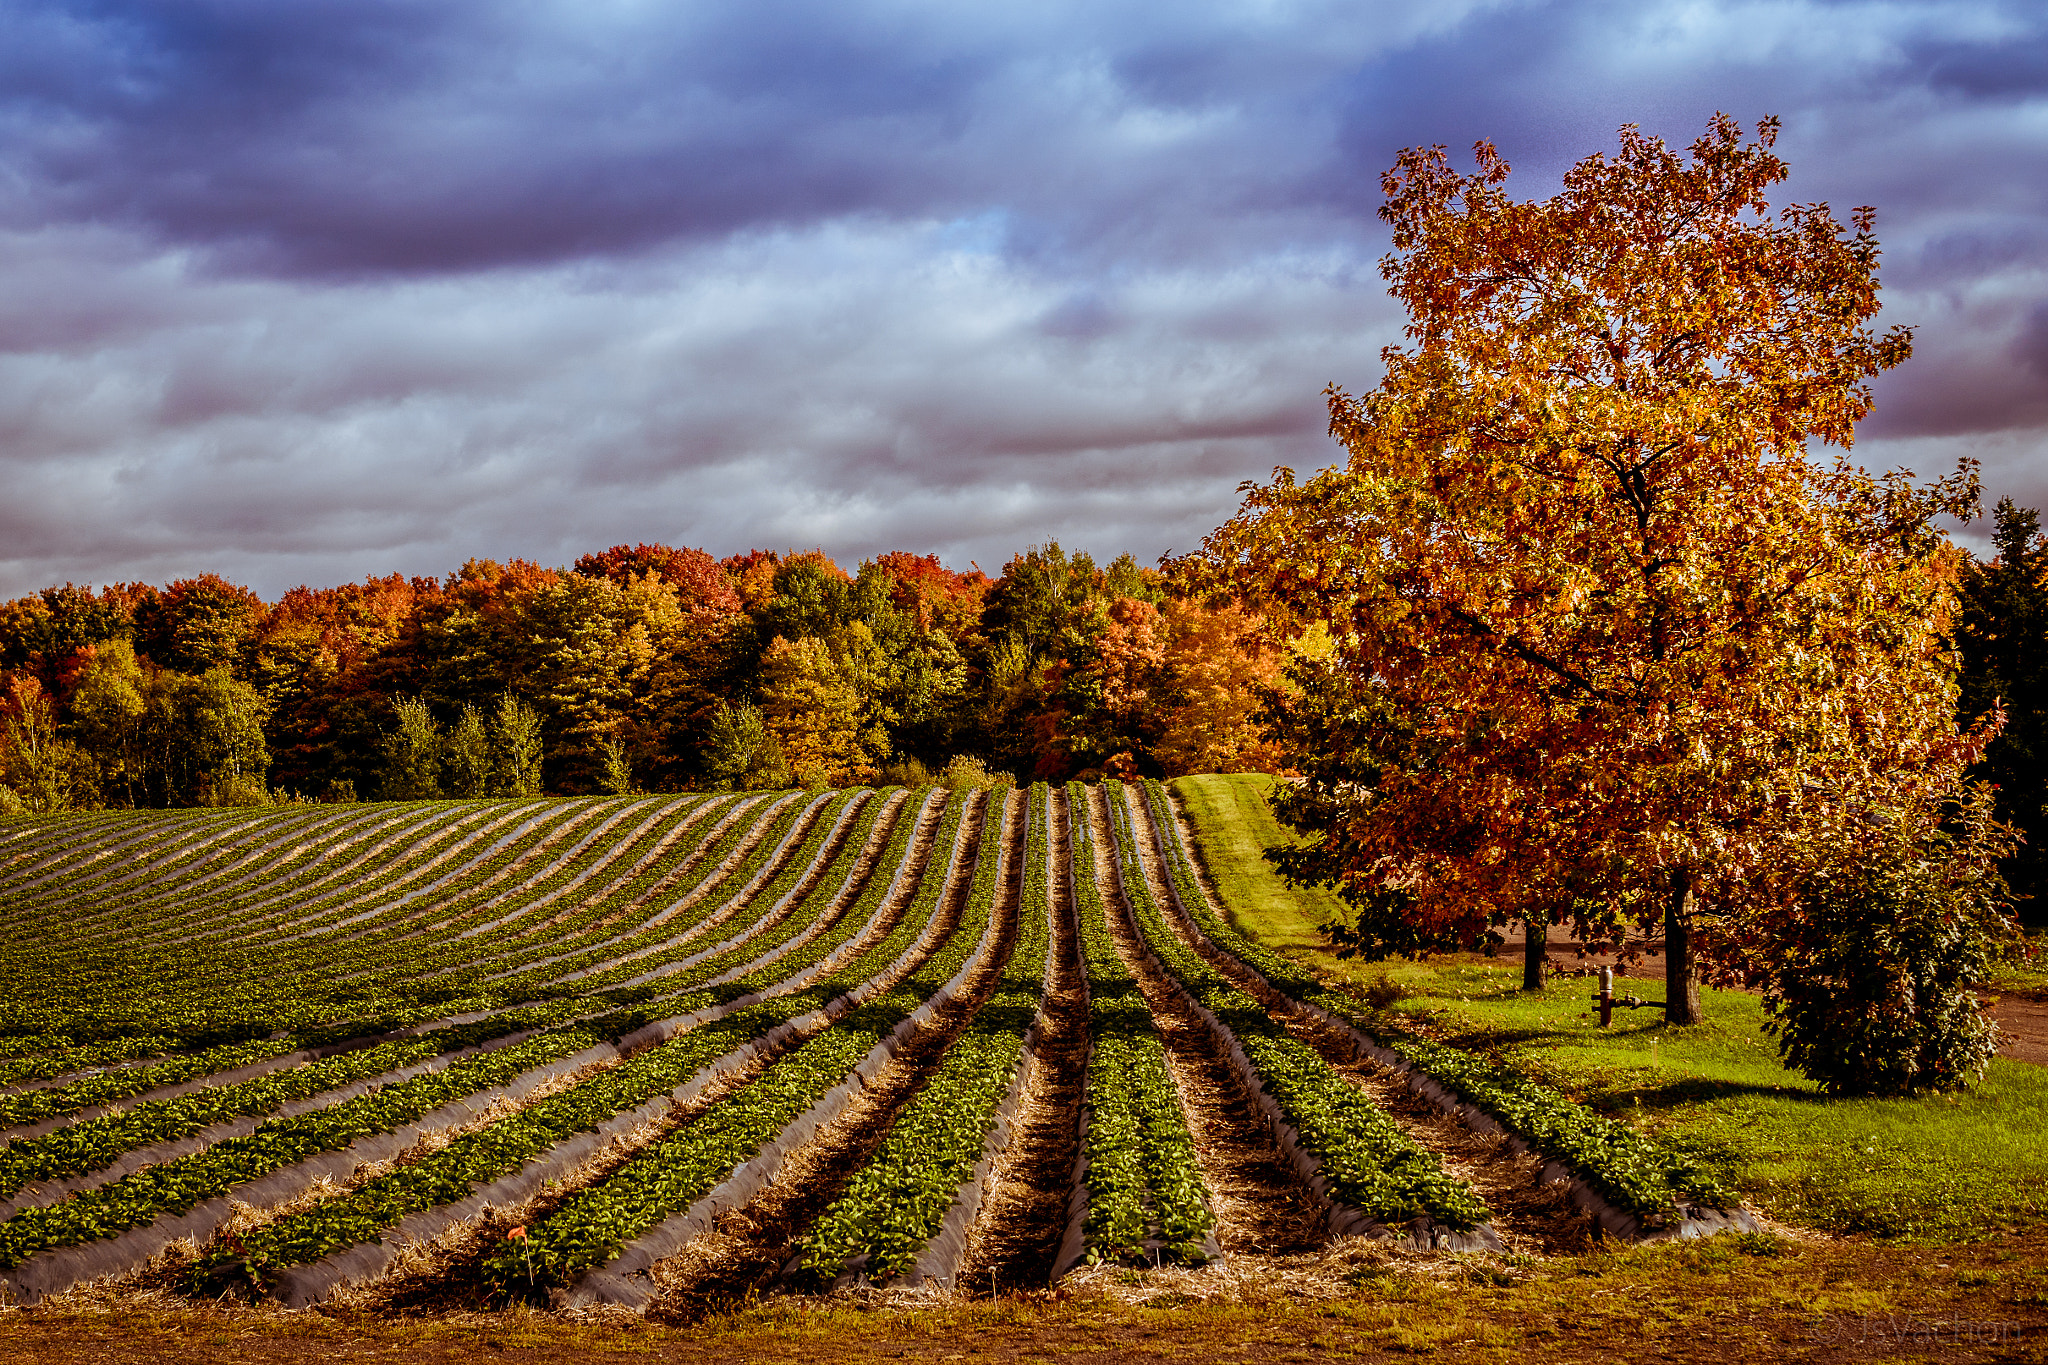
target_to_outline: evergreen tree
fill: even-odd
[[[1997,788],[1997,815],[2025,833],[2027,841],[2005,864],[2004,871],[2015,892],[2035,898],[2022,906],[2028,920],[2044,919],[2042,892],[2048,888],[2043,843],[2048,837],[2048,651],[2048,542],[2040,535],[2037,511],[2017,507],[2009,498],[2001,501],[1994,512],[1995,557],[1988,563],[1972,563],[1963,575],[1957,642],[1962,665],[1960,706],[1964,718],[1974,722],[2000,707],[2005,713],[2004,729],[1991,744],[1977,772]]]

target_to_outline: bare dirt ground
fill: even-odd
[[[1037,1060],[1013,1128],[1010,1146],[992,1174],[990,1190],[971,1232],[960,1280],[977,1292],[1042,1288],[1048,1283],[1065,1229],[1078,1152],[1080,1112],[1085,1098],[1088,1013],[1066,875],[1068,841],[1062,795],[1054,798],[1049,836],[1054,871],[1047,889],[1053,912],[1048,989],[1036,1050]]]
[[[1226,1060],[1223,1046],[1190,1006],[1138,952],[1138,940],[1108,854],[1111,833],[1100,787],[1091,790],[1091,807],[1075,814],[1093,821],[1097,881],[1109,906],[1108,924],[1118,951],[1153,1012],[1217,1220],[1216,1238],[1226,1253],[1269,1256],[1312,1252],[1328,1234],[1310,1195],[1287,1163],[1256,1105]]]

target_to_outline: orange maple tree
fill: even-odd
[[[1769,915],[1793,913],[1801,874],[1842,851],[1859,820],[1927,825],[1969,794],[1963,774],[1984,736],[1958,734],[1943,634],[1959,558],[1929,521],[1975,504],[1973,470],[1922,490],[1903,474],[1874,477],[1817,447],[1847,447],[1872,402],[1867,379],[1910,355],[1907,331],[1876,332],[1878,248],[1867,207],[1841,225],[1824,203],[1772,208],[1765,194],[1786,175],[1771,119],[1751,138],[1719,116],[1683,151],[1625,126],[1617,155],[1580,161],[1548,200],[1514,200],[1501,189],[1510,167],[1484,142],[1473,174],[1454,171],[1442,148],[1405,150],[1383,180],[1394,249],[1382,269],[1412,319],[1377,388],[1361,398],[1330,390],[1331,430],[1350,458],[1303,484],[1284,468],[1211,537],[1189,571],[1259,609],[1283,632],[1323,623],[1335,649],[1300,678],[1344,693],[1356,742],[1348,771],[1303,754],[1299,809],[1321,805],[1322,871],[1360,905],[1394,892],[1424,941],[1505,921],[1572,915],[1597,937],[1627,920],[1665,932],[1669,1019],[1697,1021],[1699,949],[1708,967],[1735,975]]]

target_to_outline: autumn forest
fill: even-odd
[[[1274,769],[1279,759],[1255,723],[1262,690],[1279,680],[1278,661],[1243,613],[1175,596],[1160,573],[1123,556],[1105,565],[1053,544],[1019,553],[995,578],[906,552],[881,555],[850,573],[820,552],[755,552],[718,561],[704,551],[645,544],[582,555],[571,569],[474,559],[443,580],[395,575],[332,588],[296,588],[273,603],[212,573],[163,586],[56,587],[0,606],[0,637],[16,739],[7,753],[7,788],[32,809],[127,807],[644,790],[743,789],[923,779],[946,769],[1036,779]],[[539,769],[525,774],[509,755],[523,724]]]

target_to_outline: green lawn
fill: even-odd
[[[1911,1100],[1830,1100],[1780,1065],[1757,998],[1743,992],[1703,991],[1706,1022],[1694,1028],[1668,1029],[1653,1012],[1619,1013],[1611,1029],[1598,1028],[1590,978],[1558,980],[1542,995],[1521,994],[1519,966],[1468,954],[1373,965],[1344,961],[1323,950],[1315,926],[1335,913],[1328,897],[1291,889],[1256,853],[1285,836],[1262,800],[1271,778],[1230,775],[1176,781],[1210,872],[1237,926],[1342,982],[1364,982],[1384,972],[1410,992],[1395,1008],[1445,1040],[1498,1053],[1596,1107],[1632,1115],[1667,1141],[1695,1150],[1766,1213],[1789,1222],[1830,1231],[1937,1240],[1965,1239],[2032,1222],[2048,1211],[2048,1069],[1999,1059],[1980,1086],[1965,1095]],[[1660,982],[1633,987],[1651,998],[1662,997]]]
[[[1344,915],[1344,905],[1325,890],[1292,888],[1263,860],[1266,848],[1298,842],[1298,835],[1275,818],[1265,797],[1276,779],[1260,774],[1186,776],[1168,785],[1183,803],[1196,830],[1205,866],[1220,892],[1234,927],[1265,942],[1290,951],[1311,952],[1324,944],[1316,926]]]

